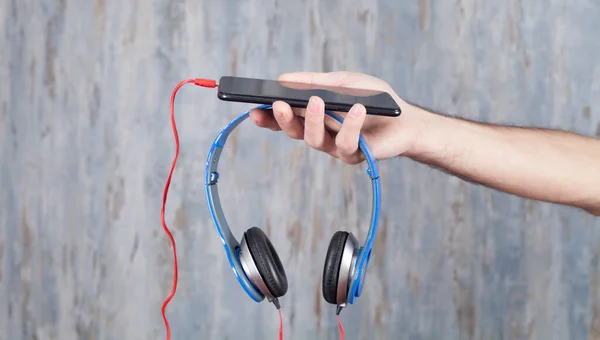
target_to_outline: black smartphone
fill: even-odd
[[[365,106],[367,114],[374,115],[395,117],[401,115],[401,109],[389,93],[380,91],[369,90],[341,87],[336,87],[260,79],[225,76],[218,81],[218,98],[227,101],[261,104],[271,104],[276,101],[283,101],[294,107],[305,109],[311,96],[319,96],[325,103],[325,110],[348,112],[354,104],[359,103]]]

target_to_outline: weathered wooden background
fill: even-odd
[[[282,72],[296,70],[355,70],[383,77],[406,99],[431,108],[489,122],[570,129],[588,135],[600,135],[600,2],[591,0],[397,1],[149,1],[3,0],[0,5],[0,339],[164,339],[160,307],[170,288],[173,267],[170,247],[159,220],[162,190],[175,149],[167,109],[172,88],[181,78],[232,75],[273,78]],[[382,223],[363,297],[342,314],[348,339],[600,339],[600,221],[575,209],[525,200],[467,183],[404,158],[381,162],[384,181]],[[334,309],[321,299],[320,280],[326,248],[333,231],[344,228],[364,237],[370,209],[369,182],[362,166],[348,167],[279,134],[258,129],[248,121],[233,136],[221,162],[221,193],[229,219],[238,236],[253,224],[267,229],[284,263],[290,280],[289,294],[282,300],[286,339],[338,339]],[[211,141],[228,121],[250,106],[218,101],[215,91],[188,86],[179,91],[176,108],[182,148],[168,205],[168,220],[175,233],[180,259],[180,287],[168,310],[174,339],[271,339],[277,336],[278,318],[272,305],[251,302],[234,279],[208,214],[203,189],[204,164]]]

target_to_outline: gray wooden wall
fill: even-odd
[[[1,0],[0,5],[0,339],[165,339],[159,307],[171,288],[172,253],[159,219],[162,190],[175,151],[167,109],[172,88],[181,78],[232,75],[273,78],[282,72],[297,70],[353,70],[373,74],[389,81],[404,99],[438,110],[488,122],[560,128],[600,137],[600,2],[591,0],[395,1],[231,1]],[[383,215],[364,295],[342,314],[348,339],[600,339],[600,221],[576,209],[525,200],[473,185],[406,159],[383,161]],[[286,266],[290,283],[289,294],[282,300],[286,339],[338,339],[334,308],[322,301],[320,281],[326,248],[334,230],[345,229],[364,237],[369,216],[369,182],[363,167],[346,166],[277,133],[258,129],[248,121],[232,136],[221,162],[221,194],[230,223],[238,236],[252,224],[266,229]],[[234,278],[209,217],[203,189],[204,164],[211,141],[228,121],[250,106],[219,101],[214,90],[186,86],[179,93],[176,107],[182,148],[169,199],[167,217],[176,239],[180,258],[180,286],[168,310],[174,339],[275,339],[279,322],[273,305],[255,303],[247,297]]]

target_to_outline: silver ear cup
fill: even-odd
[[[357,255],[359,246],[356,238],[352,233],[348,233],[348,236],[344,246],[339,270],[337,287],[336,302],[338,306],[345,307],[348,300],[348,293],[353,275],[356,267]]]
[[[245,235],[241,239],[239,259],[243,269],[247,277],[254,286],[271,302],[275,299],[266,286],[251,255],[247,244]]]

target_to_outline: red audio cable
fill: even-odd
[[[161,213],[161,220],[163,228],[171,242],[174,259],[174,272],[173,283],[171,292],[163,304],[161,310],[166,329],[166,336],[167,340],[171,340],[170,328],[165,313],[166,308],[168,304],[174,296],[176,291],[178,275],[178,271],[176,247],[174,239],[165,222],[164,215],[168,191],[173,173],[179,153],[179,147],[180,149],[178,134],[175,122],[174,111],[174,102],[177,91],[185,84],[192,83],[198,86],[213,88],[217,86],[216,81],[205,79],[196,78],[182,81],[175,87],[172,93],[170,103],[170,117],[173,130],[176,147],[176,151],[165,186],[163,195]]]
[[[283,325],[282,314],[280,309],[278,309],[279,316],[280,320],[280,325],[279,336],[279,340],[283,340]]]
[[[176,246],[174,239],[166,224],[164,215],[168,192],[173,172],[178,158],[180,146],[179,139],[174,116],[174,104],[177,91],[185,84],[192,83],[198,86],[213,88],[217,87],[216,81],[207,79],[196,78],[194,79],[187,79],[177,84],[172,93],[170,103],[170,116],[176,147],[175,157],[172,162],[171,168],[165,185],[163,196],[161,212],[161,220],[163,228],[171,243],[173,252],[174,262],[174,272],[172,289],[169,295],[163,303],[161,310],[166,329],[166,336],[167,340],[171,339],[170,327],[165,312],[167,306],[174,296],[176,292],[178,276],[178,264]],[[283,340],[283,323],[282,314],[280,308],[278,307],[279,319],[280,319],[279,339]],[[278,306],[278,301],[276,304]]]
[[[337,320],[338,322],[340,334],[340,340],[344,340],[344,332],[341,320],[340,321],[339,315],[336,315]]]

